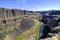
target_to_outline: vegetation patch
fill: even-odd
[[[34,23],[31,28],[27,30],[22,32],[14,37],[13,40],[21,40],[25,38],[26,39],[27,38],[29,40],[29,36],[33,35],[34,33],[35,35],[36,40],[38,40],[39,36],[39,31],[40,27],[39,29],[40,25],[42,25],[39,23],[39,21],[35,19],[34,20],[40,24],[39,26],[38,24],[38,27],[37,25],[35,29],[35,26],[36,24]]]

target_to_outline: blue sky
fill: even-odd
[[[60,0],[0,0],[0,7],[9,8],[15,8],[25,10],[32,10],[36,11],[37,9],[37,11],[42,10],[53,10],[51,9],[59,10],[60,8]]]

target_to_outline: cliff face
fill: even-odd
[[[14,9],[10,9],[4,8],[0,8],[0,18],[4,18],[8,17],[6,18],[11,17],[17,16],[28,15],[37,15],[35,11],[34,13],[32,10],[32,12],[24,10]]]
[[[25,15],[26,16],[32,16],[30,15],[34,16],[34,15],[38,16],[38,15],[31,13],[28,12],[28,11],[16,9],[12,9],[0,8],[0,21],[8,20],[7,21],[9,20],[13,21],[13,20],[17,21],[15,20],[20,18],[18,17],[21,17]],[[4,22],[6,23],[6,21]]]
[[[0,28],[2,28],[6,25],[10,25],[9,26],[16,24],[17,23],[18,25],[20,21],[19,21],[23,16],[32,18],[36,18],[37,17],[38,19],[39,15],[40,14],[36,14],[35,12],[30,13],[29,11],[16,9],[10,9],[4,8],[0,8],[0,25],[1,27]]]
[[[40,37],[40,39],[49,40],[48,38],[50,38],[50,40],[59,40],[59,36],[60,35],[59,32],[60,32],[60,24],[59,25],[60,21],[59,21],[60,20],[60,15],[59,14],[60,14],[60,11],[51,11],[50,13],[48,13],[42,16],[42,18],[41,20],[44,24],[47,24],[47,25],[42,25],[43,30],[42,30],[42,34],[44,34]],[[44,26],[47,26],[47,27]],[[48,27],[48,28],[47,27]],[[40,33],[41,33],[41,32]],[[58,37],[57,36],[58,36]],[[55,38],[55,39],[54,38]]]
[[[24,11],[16,9],[12,9],[0,8],[0,18],[3,17],[1,18],[8,17],[17,16],[24,15]]]
[[[33,23],[33,18],[39,18],[40,15],[35,12],[31,11],[33,12],[30,12],[25,10],[13,9],[1,8],[0,9],[0,35],[2,32],[2,35],[6,36],[8,34],[9,35],[14,33],[14,37],[16,34],[20,33],[21,29],[23,31],[29,29]],[[22,26],[23,29],[22,29],[18,26]],[[16,31],[18,30],[19,32],[18,33]],[[1,37],[3,38],[1,35],[0,36]],[[17,33],[15,33],[13,32],[15,32]],[[22,21],[22,19],[23,19],[23,20]],[[20,29],[19,30],[19,28],[20,28]],[[0,39],[1,39],[1,38],[0,37]]]
[[[12,9],[0,8],[0,28],[3,28],[7,26],[11,26],[15,24],[16,24],[16,21],[19,25],[18,21],[19,22],[18,20],[20,19],[19,16],[24,14],[25,13],[21,10],[16,9]]]

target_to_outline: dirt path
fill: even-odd
[[[27,30],[24,34],[24,36],[22,40],[34,40],[35,39],[35,35],[37,34],[34,33],[39,25],[40,25],[40,22],[38,20],[34,19],[34,23],[33,27],[29,30]]]
[[[34,19],[34,24],[32,28],[27,30],[22,33],[23,34],[21,39],[19,40],[34,40],[34,38],[36,34],[34,33],[36,30],[36,29],[40,24],[40,22],[38,20]],[[6,40],[12,40],[14,39],[10,39],[12,38],[7,35],[5,39]]]

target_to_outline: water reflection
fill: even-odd
[[[40,38],[46,38],[49,32],[51,31],[48,26],[43,24],[43,25],[40,26],[40,32],[39,30],[40,34]]]

